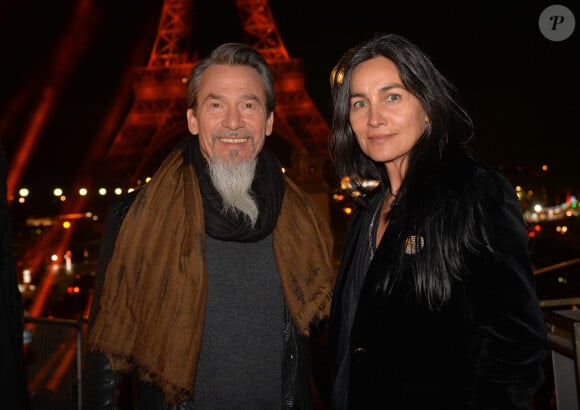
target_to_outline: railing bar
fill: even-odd
[[[77,323],[77,384],[77,398],[78,410],[82,410],[82,378],[83,380],[82,373],[82,333],[83,321],[81,318]]]
[[[534,275],[539,275],[554,271],[560,269],[564,268],[578,264],[580,264],[580,258],[576,258],[574,259],[568,260],[551,265],[538,269],[534,269]]]
[[[580,304],[580,297],[574,297],[574,298],[552,299],[541,300],[539,301],[540,307],[551,307],[558,306],[575,305]]]
[[[24,318],[24,322],[37,323],[46,324],[61,325],[65,325],[75,327],[77,326],[78,322],[77,320],[65,319],[54,319],[43,317],[36,317],[26,316]],[[78,320],[84,321],[84,319],[80,319]]]

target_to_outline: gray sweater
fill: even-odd
[[[194,395],[194,409],[274,409],[280,407],[282,350],[283,346],[284,302],[270,234],[263,240],[249,243],[222,241],[206,236],[206,251],[208,271],[208,295],[203,338]]]

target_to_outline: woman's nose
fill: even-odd
[[[369,115],[368,122],[369,120],[369,125],[375,127],[382,125],[384,125],[387,121],[385,117],[382,112],[378,109],[374,108],[371,106],[369,110]]]

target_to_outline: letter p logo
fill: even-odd
[[[552,41],[562,41],[571,36],[575,28],[575,18],[571,11],[567,7],[560,5],[552,5],[543,10],[539,18],[539,28],[544,37]]]
[[[550,16],[550,20],[552,21],[552,31],[557,29],[557,27],[558,25],[563,23],[565,19],[565,17],[561,15],[556,16],[555,14],[554,16]]]

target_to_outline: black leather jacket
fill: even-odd
[[[106,354],[98,352],[88,352],[85,356],[85,372],[83,378],[83,409],[88,410],[107,410],[130,408],[153,410],[182,410],[193,409],[192,402],[185,402],[172,406],[168,406],[160,389],[149,383],[135,382],[133,376],[114,372]],[[286,308],[285,310],[284,345],[282,368],[282,386],[281,409],[293,409],[308,410],[313,409],[312,393],[310,386],[312,369],[310,339],[299,335]],[[136,190],[113,204],[109,212],[105,233],[103,238],[94,294],[94,299],[89,320],[89,333],[98,310],[105,268],[112,254],[116,237],[123,219],[136,195]]]

